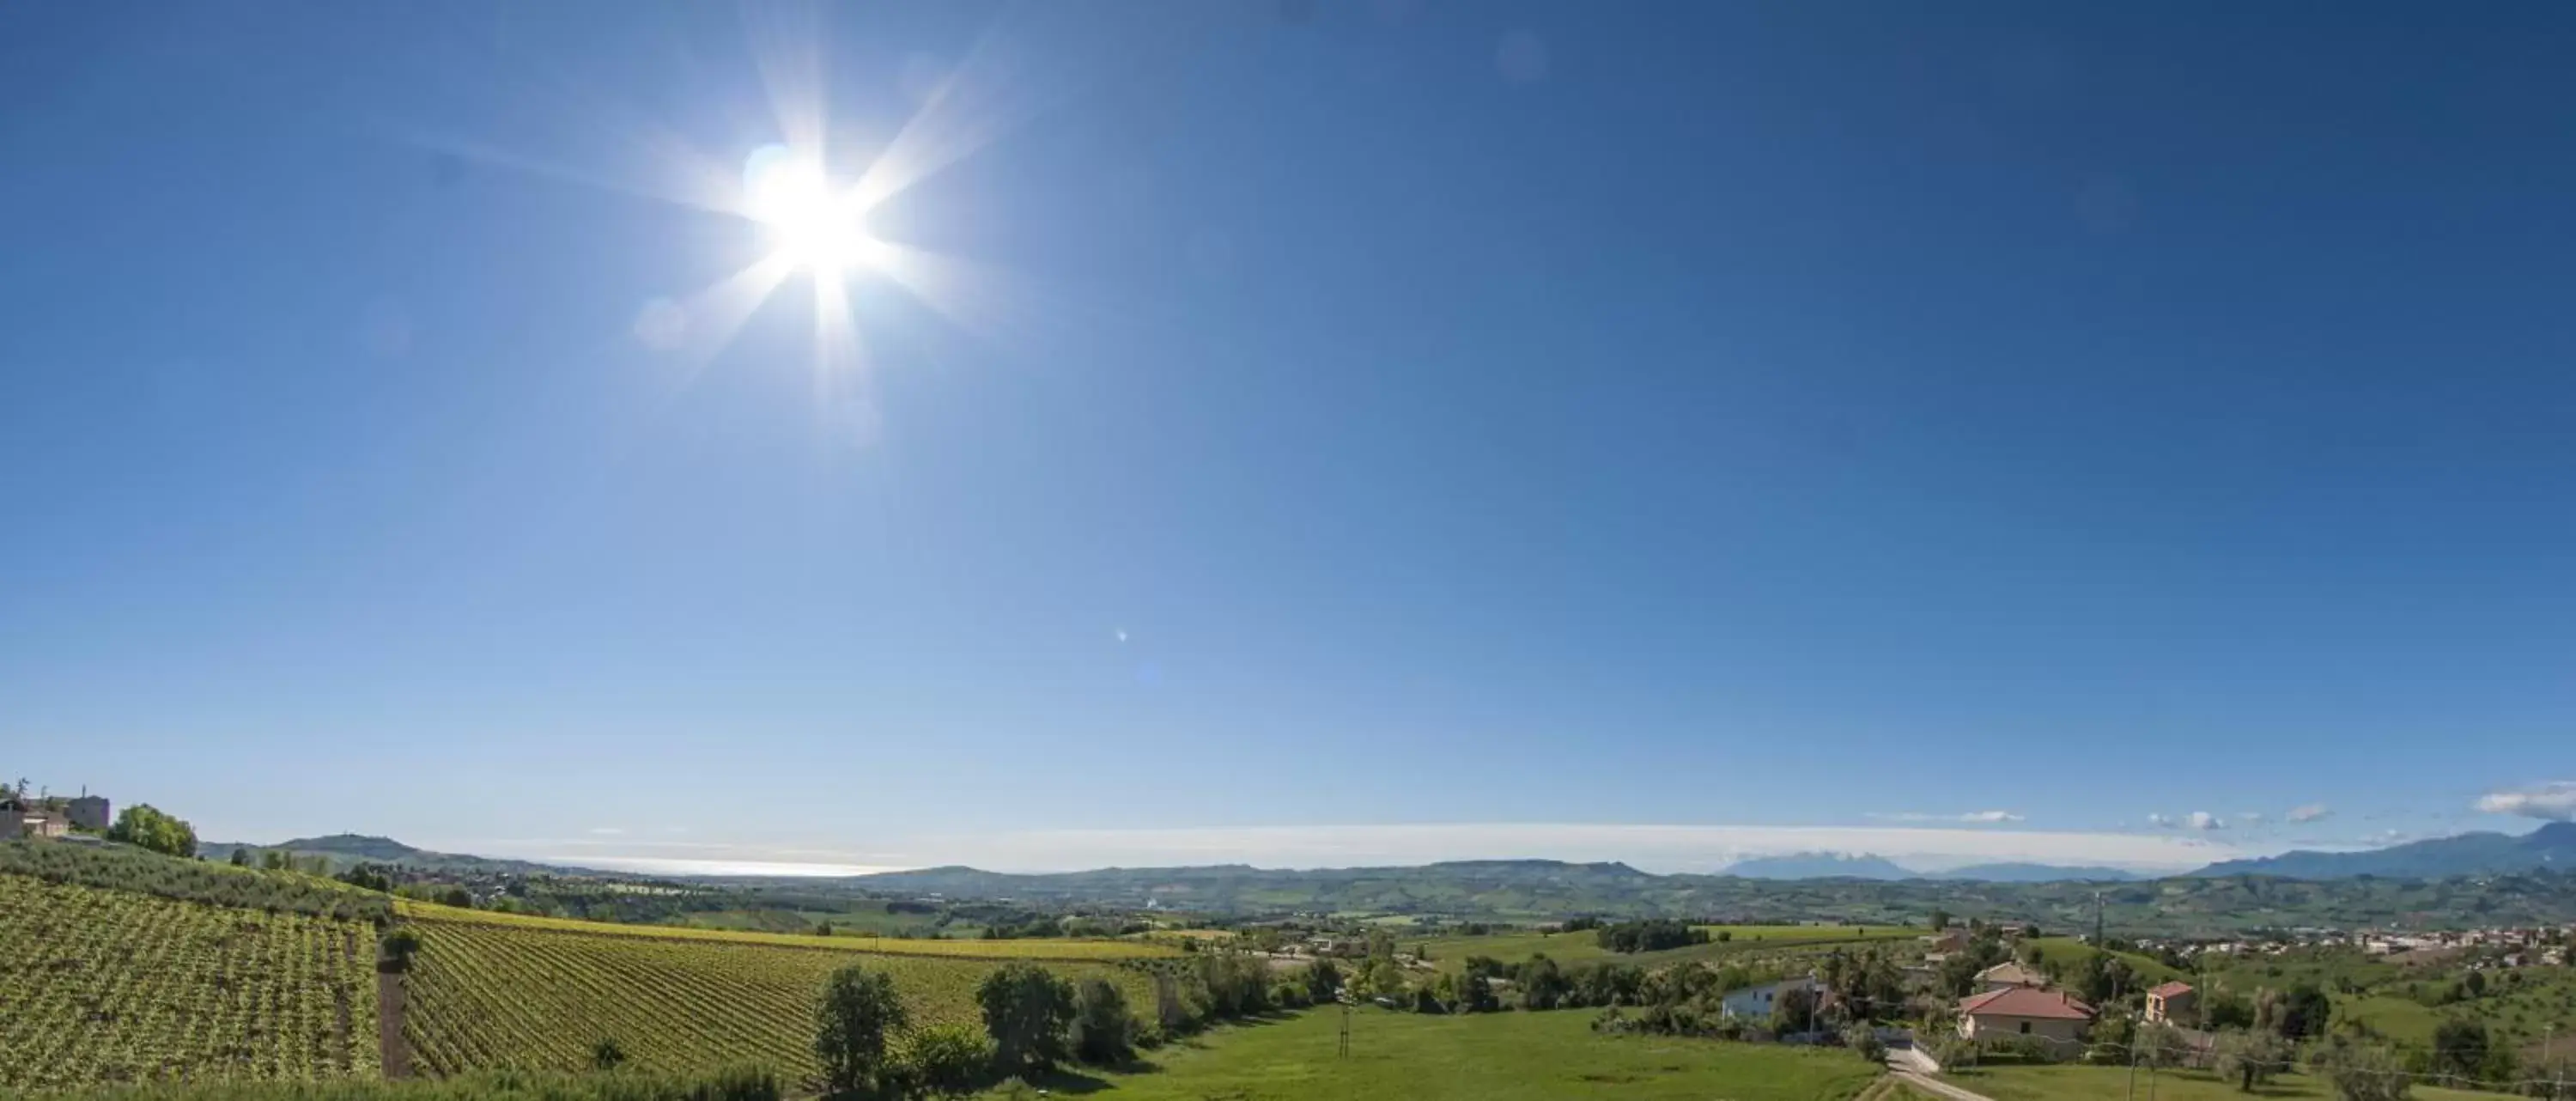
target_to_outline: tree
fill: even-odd
[[[1325,1004],[1338,998],[1342,981],[1339,968],[1332,960],[1316,960],[1304,970],[1304,979],[1307,995],[1312,1004]]]
[[[1775,1033],[1803,1033],[1811,1031],[1816,1019],[1817,997],[1810,988],[1801,984],[1781,987],[1774,1000],[1771,1027]]]
[[[235,848],[230,854],[229,863],[234,866],[247,868],[251,866],[250,851],[246,848]]]
[[[1013,962],[991,972],[979,986],[976,997],[989,1036],[994,1044],[996,1061],[1007,1073],[1047,1069],[1065,1057],[1065,1035],[1075,1012],[1075,995],[1071,985],[1036,964]]]
[[[185,821],[166,814],[147,804],[135,804],[122,811],[107,833],[108,840],[134,845],[147,850],[185,859],[194,859],[199,841],[193,828]]]
[[[825,1094],[849,1098],[891,1097],[894,1093],[893,1061],[888,1058],[889,1038],[905,1029],[910,1020],[890,974],[854,962],[837,969],[827,980],[818,1010],[814,1051],[822,1069]]]
[[[2478,1077],[2484,1072],[2489,1055],[2490,1037],[2486,1026],[2481,1020],[2462,1018],[2443,1022],[2434,1032],[2432,1065],[2437,1072],[2468,1078]]]
[[[913,1081],[932,1096],[961,1097],[972,1093],[993,1059],[993,1047],[987,1036],[970,1026],[955,1024],[934,1024],[912,1034],[904,1044],[901,1060]]]
[[[2288,1069],[2291,1053],[2289,1046],[2278,1034],[2263,1030],[2239,1030],[2219,1034],[2213,1049],[2217,1073],[2223,1078],[2235,1080],[2240,1090],[2249,1093],[2279,1072]]]
[[[1083,1062],[1102,1066],[1113,1065],[1129,1058],[1133,1050],[1134,1023],[1122,991],[1106,979],[1095,977],[1083,980],[1076,992],[1072,1031],[1073,1050]]]
[[[1554,1010],[1569,997],[1572,985],[1556,962],[1543,954],[1534,954],[1516,970],[1515,977],[1522,994],[1522,1006],[1532,1010]]]
[[[441,903],[451,907],[469,909],[474,907],[474,901],[470,892],[461,885],[444,891],[440,898]]]
[[[627,1056],[622,1047],[615,1039],[604,1037],[595,1043],[592,1050],[592,1064],[594,1069],[603,1072],[615,1070],[627,1061]]]
[[[396,927],[384,933],[379,942],[379,969],[388,972],[401,972],[407,970],[410,959],[420,949],[422,942],[417,933],[408,928]]]
[[[1944,909],[1936,908],[1930,912],[1928,923],[1930,930],[1937,933],[1946,931],[1951,923],[1952,915]]]
[[[2314,983],[2302,983],[2292,987],[2282,998],[2277,1013],[2277,1031],[2284,1038],[2293,1042],[2325,1033],[2331,1014],[2331,1001],[2328,995]]]
[[[2403,1101],[2410,1096],[2410,1080],[2394,1058],[2383,1049],[2338,1042],[2318,1048],[2311,1060],[2311,1069],[2332,1083],[2337,1101]]]

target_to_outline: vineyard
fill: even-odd
[[[305,913],[236,909],[14,875],[0,875],[0,1089],[47,1089],[161,1080],[245,1079],[302,1081],[378,1074],[373,926]]]
[[[547,931],[646,939],[830,950],[881,955],[928,956],[986,960],[1073,960],[1096,961],[1138,960],[1172,956],[1176,951],[1164,945],[1105,939],[1011,939],[1005,940],[917,939],[840,936],[827,939],[809,935],[662,925],[622,924],[458,908],[400,898],[395,903],[399,915],[408,919],[491,925],[531,931]]]
[[[917,1025],[941,1021],[978,1022],[973,990],[996,961],[961,957],[952,952],[900,954],[852,950],[852,938],[796,937],[530,919],[405,905],[423,945],[411,964],[404,1027],[416,1068],[434,1075],[508,1066],[540,1070],[571,1070],[586,1066],[596,1041],[613,1038],[641,1070],[691,1073],[748,1061],[776,1066],[797,1082],[816,1073],[810,1050],[817,997],[830,971],[860,960],[893,974]],[[1152,978],[1136,968],[1094,958],[1046,963],[1065,977],[1102,974],[1126,987],[1132,1006],[1154,1006]],[[884,941],[901,946],[1046,946],[1049,942]],[[1057,942],[1053,948],[1131,948],[1135,945]]]

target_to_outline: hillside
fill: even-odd
[[[397,865],[430,871],[530,876],[611,876],[628,879],[645,878],[628,874],[603,872],[572,866],[438,852],[418,848],[387,837],[344,833],[316,837],[291,839],[266,846],[240,842],[209,842],[200,844],[199,855],[208,861],[227,862],[235,851],[246,849],[258,853],[283,851],[300,857],[327,857],[335,872],[362,863]]]
[[[2328,879],[2367,876],[2395,878],[2434,879],[2461,876],[2576,870],[2576,822],[2551,822],[2526,835],[2479,832],[2414,842],[2382,849],[2350,852],[2293,851],[2279,856],[2217,863],[2192,874],[2203,877],[2257,875],[2307,879]]]
[[[816,1001],[825,978],[844,963],[861,962],[891,974],[917,1023],[976,1021],[972,992],[999,961],[954,953],[893,955],[856,950],[843,938],[803,937],[800,943],[708,931],[588,926],[584,923],[502,920],[480,912],[406,907],[422,943],[406,981],[410,1003],[403,1030],[420,1068],[439,1074],[506,1066],[543,1070],[582,1070],[596,1041],[613,1038],[639,1070],[700,1072],[747,1060],[763,1061],[785,1070],[792,1082],[807,1082],[817,1073],[810,1048]],[[1126,989],[1131,1005],[1154,1006],[1153,979],[1140,969],[1094,958],[1043,959],[1046,942],[1003,942],[1066,977],[1103,975]],[[1079,941],[1058,951],[1088,951],[1096,946]],[[970,942],[913,942],[926,945],[974,945]]]
[[[1763,879],[1820,879],[1843,878],[1878,880],[1914,879],[1915,873],[1881,857],[1823,852],[1812,852],[1747,859],[1728,866],[1720,874],[1733,877]]]
[[[957,868],[884,874],[839,881],[843,886],[894,894],[938,893],[950,898],[1003,897],[1039,902],[1177,908],[1243,916],[1310,911],[1466,916],[1533,923],[1571,915],[1648,917],[1754,924],[1825,920],[1861,925],[1919,925],[1935,907],[1957,916],[2035,921],[2047,928],[2091,927],[2098,892],[2111,930],[2128,935],[2214,935],[2278,926],[2319,925],[2421,928],[2576,922],[2576,874],[2550,872],[2450,881],[2377,879],[2307,880],[2245,876],[2171,878],[2151,881],[2034,883],[1912,879],[1761,880],[1727,876],[1649,874],[1622,865],[1515,861],[1397,868],[1266,870],[1240,866],[1103,870],[1022,876]]]
[[[375,929],[364,920],[223,906],[0,873],[0,1038],[0,1089],[54,1089],[175,1077],[209,1077],[305,1081],[376,1075]]]

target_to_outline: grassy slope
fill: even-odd
[[[2110,953],[2125,963],[2147,985],[2152,986],[2176,979],[2191,981],[2191,976],[2149,956],[2125,952]],[[2072,937],[2041,937],[2036,942],[2048,961],[2072,968],[2079,965],[2094,949],[2080,939]]]
[[[1408,1101],[1549,1101],[1614,1098],[1642,1101],[1840,1101],[1854,1096],[1876,1077],[1878,1069],[1843,1051],[1816,1051],[1660,1037],[1604,1037],[1591,1032],[1589,1012],[1513,1013],[1460,1017],[1422,1016],[1365,1009],[1352,1014],[1352,1057],[1335,1056],[1340,1013],[1322,1009],[1273,1023],[1218,1030],[1193,1042],[1150,1053],[1152,1070],[1058,1083],[1059,1094],[1099,1088],[1122,1101],[1340,1101],[1353,1098],[1402,1098]]]
[[[1922,931],[1902,926],[1837,927],[1833,926],[1707,926],[1713,937],[1720,928],[1731,932],[1730,940],[1657,952],[1623,955],[1601,948],[1593,931],[1551,934],[1516,932],[1482,936],[1457,936],[1423,939],[1397,936],[1400,949],[1425,944],[1431,949],[1434,963],[1446,970],[1458,970],[1467,956],[1483,955],[1513,964],[1539,953],[1564,964],[1608,959],[1651,968],[1692,960],[1715,960],[1759,950],[1886,942],[1908,945]]]
[[[594,1042],[614,1039],[639,1070],[693,1074],[747,1061],[772,1064],[800,1084],[815,1074],[810,1048],[817,995],[830,972],[850,962],[863,963],[891,974],[916,1024],[977,1021],[973,990],[998,962],[938,953],[887,954],[853,949],[869,942],[851,938],[781,938],[783,945],[755,935],[695,935],[706,931],[571,922],[452,920],[415,910],[412,925],[423,941],[405,981],[410,1001],[404,1029],[421,1067],[440,1074],[505,1067],[574,1071],[586,1065]],[[1150,976],[1103,960],[1037,961],[1069,979],[1098,974],[1121,984],[1133,1005],[1151,1009],[1155,990]]]
[[[2124,1068],[2058,1065],[2050,1066],[1996,1067],[1958,1072],[1948,1076],[1955,1084],[2000,1101],[2097,1101],[2128,1096],[2129,1071]],[[2332,1086],[2304,1074],[2279,1077],[2252,1096],[2241,1092],[2233,1084],[2201,1072],[2165,1072],[2154,1075],[2153,1096],[2159,1101],[2241,1101],[2250,1096],[2311,1101],[2333,1101]],[[2415,1101],[2493,1101],[2502,1095],[2417,1086],[2411,1092]],[[2137,1098],[2149,1096],[2149,1080],[2142,1072],[2137,1080]]]
[[[1109,939],[946,940],[795,934],[658,925],[607,923],[456,908],[408,899],[397,900],[397,909],[405,918],[648,939],[680,940],[898,955],[935,956],[974,959],[1093,960],[1145,959],[1177,955],[1177,950],[1158,945]]]
[[[0,1089],[73,1087],[177,1077],[307,1081],[377,1074],[373,926],[302,913],[233,908],[0,874]]]

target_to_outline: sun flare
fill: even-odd
[[[745,214],[767,228],[779,254],[798,268],[818,272],[835,272],[855,266],[881,264],[891,248],[873,237],[868,230],[864,206],[854,189],[836,188],[820,165],[775,145],[754,153],[745,166]]]

